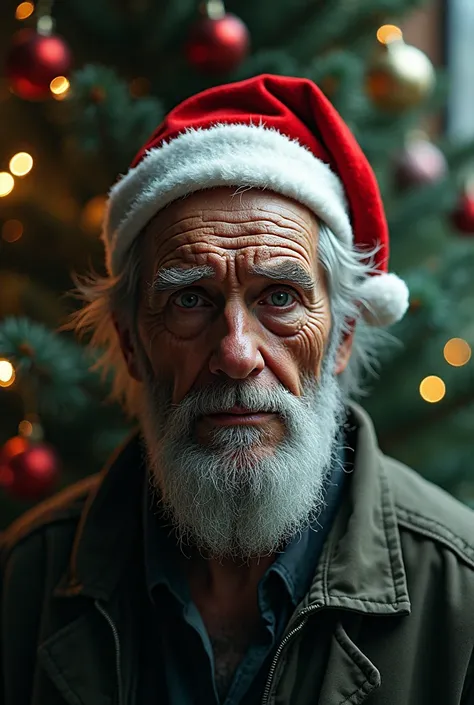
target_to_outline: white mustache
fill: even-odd
[[[171,406],[169,411],[170,415],[169,421],[173,424],[177,423],[189,426],[195,422],[201,417],[211,414],[229,413],[235,406],[245,409],[247,413],[256,413],[261,412],[277,414],[286,419],[291,418],[296,410],[301,414],[301,408],[306,405],[306,400],[301,397],[297,397],[292,394],[281,385],[269,388],[253,382],[246,381],[235,384],[226,383],[191,391],[179,404]]]

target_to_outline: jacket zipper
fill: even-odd
[[[118,701],[117,705],[123,705],[122,690],[121,665],[121,652],[119,636],[117,628],[111,617],[100,603],[96,599],[95,605],[99,612],[101,613],[108,623],[112,631],[115,645],[115,659],[117,682]]]
[[[293,636],[302,630],[308,619],[309,614],[316,611],[322,607],[322,605],[318,603],[301,610],[298,615],[299,618],[303,617],[298,625],[297,625],[289,632],[288,632],[279,645],[276,651],[271,665],[269,671],[262,699],[261,705],[268,705],[269,696],[273,681],[273,679],[279,659],[284,649]]]

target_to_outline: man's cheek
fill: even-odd
[[[307,376],[319,376],[324,358],[327,335],[316,325],[307,324],[293,337],[284,341],[283,349],[275,364],[276,373],[280,380],[288,390],[299,397],[302,393],[302,380]]]

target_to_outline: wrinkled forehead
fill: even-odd
[[[252,237],[256,238],[255,245],[262,244],[266,246],[299,248],[308,254],[316,249],[319,228],[317,217],[305,206],[290,198],[267,190],[253,189],[242,190],[228,187],[221,187],[196,192],[185,198],[175,201],[157,214],[144,230],[146,258],[156,259],[177,248],[184,250],[207,243],[233,248],[239,245],[252,246]]]

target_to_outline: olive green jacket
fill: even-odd
[[[369,417],[355,405],[350,413],[358,429],[354,470],[316,571],[310,591],[293,615],[270,668],[261,703],[279,705],[474,705],[474,514],[407,468],[380,453]],[[141,495],[144,469],[131,463],[129,443],[104,472],[79,483],[30,512],[6,530],[2,550],[2,665],[0,701],[4,705],[141,705],[137,695],[139,610],[144,598],[141,514]]]

